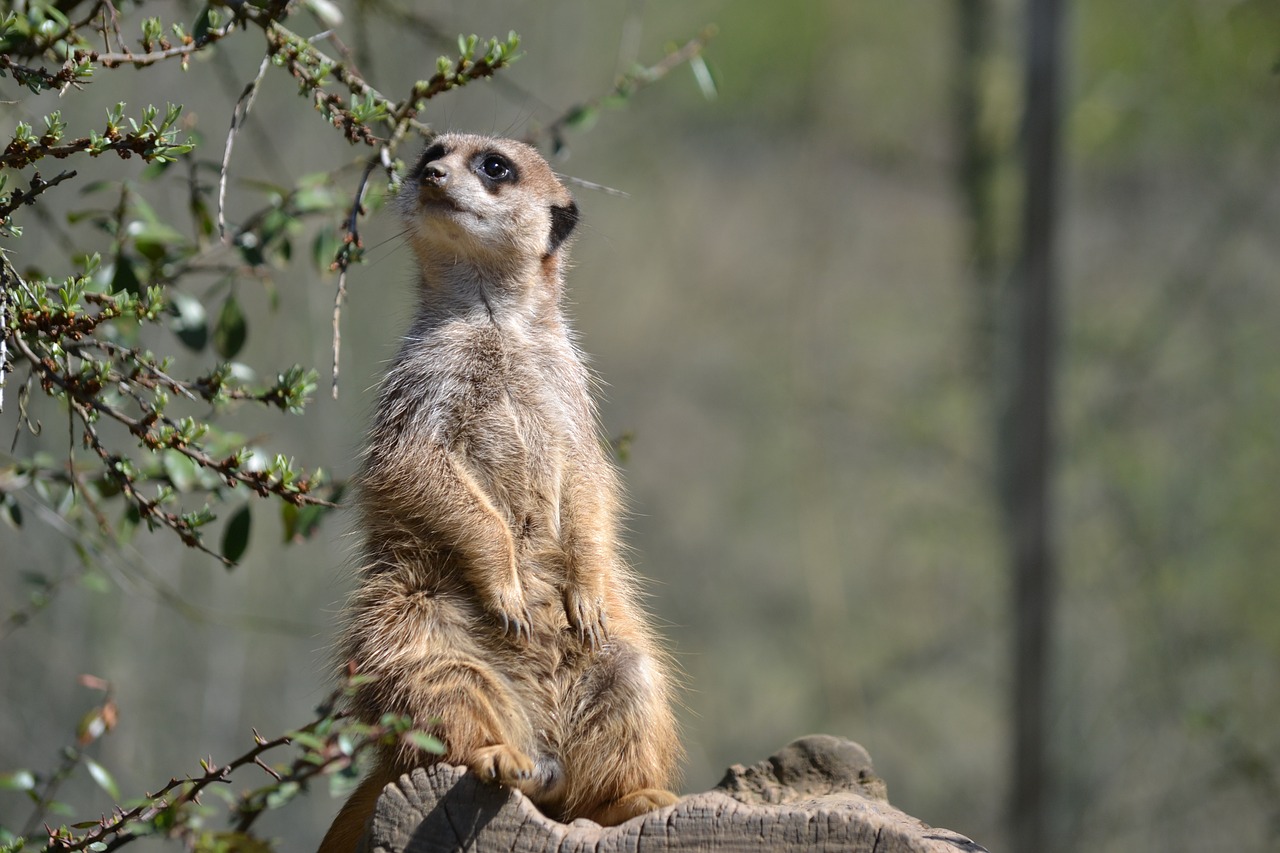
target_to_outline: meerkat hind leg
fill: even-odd
[[[604,826],[615,826],[646,813],[675,804],[679,799],[678,795],[665,789],[653,788],[646,788],[632,792],[610,802],[601,805],[592,813],[585,816]]]
[[[517,789],[536,801],[547,795],[547,789],[563,775],[551,772],[531,757],[535,744],[530,720],[521,707],[521,701],[501,675],[475,657],[460,656],[449,660],[437,661],[421,670],[414,699],[418,719],[432,719],[432,727],[444,740],[447,750],[444,761],[465,766],[481,780]],[[439,759],[410,754],[401,759],[405,765],[424,764]]]
[[[675,803],[679,797],[667,789],[674,781],[680,751],[664,678],[648,651],[616,640],[573,687],[567,705],[574,709],[562,754],[569,777],[565,808],[572,817],[584,817],[605,825],[616,825],[643,813]]]

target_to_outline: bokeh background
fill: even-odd
[[[631,499],[630,544],[685,675],[686,791],[707,789],[731,763],[757,761],[797,736],[821,730],[866,745],[899,808],[1000,850],[1006,846],[1011,621],[1007,562],[996,498],[990,283],[1006,279],[1016,251],[1022,4],[992,0],[987,43],[963,65],[961,3],[733,0],[422,2],[407,11],[447,33],[520,34],[525,56],[505,75],[439,99],[423,116],[436,127],[519,136],[605,90],[633,60],[650,62],[712,22],[719,32],[705,53],[719,96],[709,101],[686,67],[568,136],[557,170],[628,194],[575,190],[585,217],[569,282],[575,326],[602,379],[605,432],[626,439],[625,476]],[[1055,507],[1061,586],[1052,657],[1051,822],[1053,850],[1268,850],[1280,845],[1280,115],[1280,10],[1259,0],[1080,0],[1068,12]],[[270,735],[303,723],[328,690],[327,650],[350,578],[351,515],[333,515],[311,541],[285,546],[272,507],[256,507],[250,555],[231,573],[162,535],[142,536],[86,574],[71,541],[34,506],[22,531],[0,528],[0,601],[19,602],[26,572],[71,578],[52,605],[0,640],[0,770],[51,766],[95,696],[75,681],[85,671],[114,683],[121,721],[96,752],[128,796],[247,748],[251,727]],[[243,411],[227,423],[340,478],[353,473],[376,382],[411,311],[412,265],[386,211],[363,228],[371,262],[352,271],[343,323],[343,384],[337,402],[322,392],[301,419]],[[264,372],[299,361],[327,371],[334,281],[295,264],[266,287],[247,280],[236,291],[250,311],[246,361]],[[352,151],[301,102],[285,74],[268,75],[232,164],[236,178],[288,181],[350,160]],[[252,36],[234,40],[214,66],[102,76],[102,102],[182,100],[216,162],[234,99],[256,70],[261,48]],[[345,5],[341,34],[382,92],[403,92],[450,50],[381,1]],[[958,87],[966,67],[975,73],[981,108],[972,118],[991,157],[991,255],[977,259],[962,177]],[[284,851],[311,850],[341,802],[321,790],[269,818]],[[58,449],[61,415],[45,408],[46,435],[18,434],[16,453]],[[80,778],[62,792],[84,818],[107,807],[105,795]],[[31,226],[21,251],[57,270],[58,240]],[[49,95],[4,105],[2,129],[58,106]],[[28,801],[0,791],[0,824],[21,824]],[[86,167],[116,179],[139,166],[96,161]],[[154,204],[181,213],[178,179]],[[158,5],[155,15],[192,18],[196,7]],[[5,442],[17,427],[12,405],[0,417]],[[211,358],[178,352],[190,374]]]

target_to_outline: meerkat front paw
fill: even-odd
[[[532,621],[519,579],[513,579],[512,583],[493,588],[489,592],[487,607],[497,618],[501,626],[503,634],[508,636],[512,635],[518,641],[531,639]]]
[[[607,639],[607,617],[604,607],[603,591],[596,585],[570,584],[565,589],[563,594],[566,616],[571,627],[577,631],[580,640],[585,644],[589,643],[593,649],[599,649]]]
[[[468,768],[484,781],[517,789],[527,794],[534,792],[542,786],[542,781],[538,777],[536,763],[522,752],[506,744],[498,744],[476,750],[467,762]]]

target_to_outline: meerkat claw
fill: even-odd
[[[564,591],[564,601],[566,616],[571,626],[576,632],[579,640],[582,644],[590,646],[593,651],[598,651],[608,639],[607,620],[602,597],[590,598],[581,592],[571,588]]]

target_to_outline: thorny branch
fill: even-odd
[[[33,204],[36,198],[48,189],[76,176],[77,171],[65,171],[46,182],[38,172],[34,173],[26,191],[15,189],[6,200],[0,203],[0,227],[5,226],[10,215],[21,206]]]
[[[247,448],[218,459],[199,443],[204,429],[191,419],[176,420],[164,412],[164,394],[173,393],[214,404],[233,399],[249,399],[287,409],[297,407],[298,378],[283,375],[274,387],[255,392],[229,384],[224,367],[188,383],[175,379],[148,354],[95,335],[101,325],[131,313],[152,314],[157,305],[87,292],[79,295],[95,310],[77,310],[76,304],[61,308],[31,289],[3,257],[3,278],[7,317],[3,340],[14,356],[25,361],[45,392],[64,397],[84,436],[84,444],[99,458],[108,479],[136,511],[139,520],[168,527],[187,545],[208,553],[229,566],[232,560],[209,549],[202,542],[197,529],[212,518],[207,509],[201,513],[177,512],[165,508],[169,498],[163,489],[154,499],[141,493],[137,475],[128,459],[109,450],[96,427],[101,417],[121,425],[150,452],[173,452],[213,475],[226,487],[244,486],[258,496],[274,495],[294,506],[333,506],[313,494],[314,478],[295,475],[288,465],[274,465],[262,471],[251,466]],[[108,388],[134,401],[142,413],[136,418],[108,400]],[[20,286],[27,301],[12,301]],[[64,305],[75,287],[63,287]],[[93,357],[94,351],[107,356],[103,360]]]
[[[253,764],[270,777],[268,784],[241,793],[230,807],[234,833],[245,835],[264,812],[290,797],[318,777],[333,775],[350,769],[361,754],[380,744],[394,743],[400,737],[415,737],[409,719],[390,718],[375,726],[364,726],[342,718],[336,709],[341,698],[351,687],[347,685],[335,691],[317,710],[318,717],[296,731],[268,740],[253,730],[254,746],[222,766],[210,760],[201,760],[202,775],[182,779],[172,778],[156,792],[146,794],[142,803],[126,810],[118,807],[91,826],[49,828],[45,853],[67,853],[85,850],[105,853],[160,830],[172,837],[190,837],[197,829],[191,820],[193,808],[200,806],[200,795],[210,788],[230,783],[234,773]],[[268,765],[262,757],[285,746],[294,746],[299,752],[288,764]]]
[[[161,385],[190,396],[190,386],[207,391],[215,380],[205,379],[188,386],[177,382],[142,359],[138,359],[143,372],[127,375],[111,370],[107,375],[107,383],[83,379],[67,371],[60,371],[52,357],[38,355],[30,349],[22,335],[11,335],[13,345],[32,366],[43,384],[55,385],[65,392],[96,443],[96,434],[92,433],[93,415],[103,415],[121,424],[149,450],[174,450],[199,465],[220,475],[229,487],[242,483],[261,496],[273,494],[295,505],[314,504],[332,506],[328,502],[309,495],[312,483],[304,478],[287,484],[275,480],[267,473],[243,469],[240,460],[234,456],[221,460],[214,459],[190,444],[178,423],[153,411],[141,418],[134,418],[114,406],[104,403],[99,395],[104,384],[128,385],[134,383],[153,389]],[[273,389],[257,394],[242,392],[237,396],[274,403],[282,392]],[[170,429],[162,432],[152,429],[157,423]],[[119,462],[120,456],[109,456],[104,461]]]

